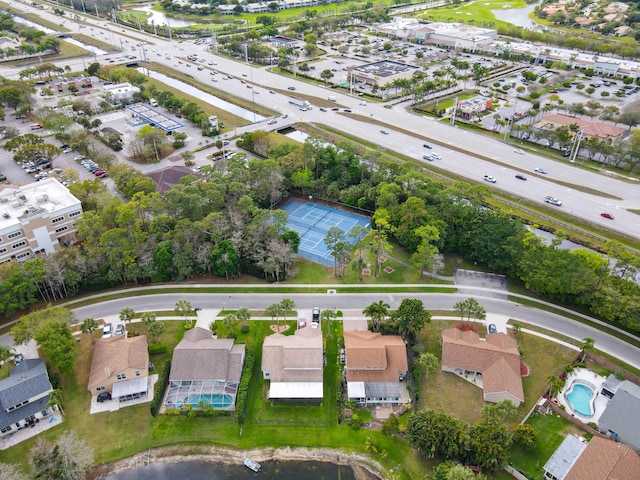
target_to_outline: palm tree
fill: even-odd
[[[286,325],[286,319],[288,315],[288,313],[293,311],[295,309],[295,305],[294,301],[289,298],[284,298],[280,303],[280,307],[283,314],[283,318]]]
[[[384,321],[388,314],[389,305],[380,299],[378,302],[375,302],[368,306],[363,310],[363,314],[371,318],[372,324],[372,330],[378,331],[383,320]]]
[[[277,324],[279,328],[279,317],[282,312],[281,304],[280,303],[276,303],[271,305],[265,309],[265,314],[272,317],[272,323],[274,320],[278,323]]]
[[[438,367],[439,361],[437,357],[433,354],[429,352],[424,353],[420,354],[416,361],[416,365],[420,368],[420,376],[421,378],[424,371],[425,379],[429,372],[433,371]]]
[[[155,320],[148,323],[148,333],[153,337],[156,344],[158,340],[160,335],[165,331],[165,327],[164,323]]]
[[[85,318],[81,325],[81,333],[90,335],[92,345],[96,344],[95,343],[95,339],[93,333],[98,327],[98,322],[93,318]]]
[[[546,378],[549,384],[549,397],[554,398],[562,389],[564,385],[564,381],[555,375],[551,375]]]
[[[224,325],[230,332],[232,334],[234,333],[234,329],[237,324],[239,320],[237,316],[234,314],[227,314],[223,320]]]
[[[126,307],[120,311],[119,315],[119,319],[125,324],[131,322],[136,315],[135,311],[132,308]]]
[[[251,319],[251,314],[248,308],[244,307],[242,307],[236,311],[236,316],[238,320],[243,322],[243,326],[247,327],[247,322]]]
[[[581,363],[585,361],[586,355],[594,350],[595,344],[595,339],[594,339],[590,337],[584,337],[580,346],[582,352],[582,356]]]
[[[152,312],[145,312],[141,314],[141,319],[145,324],[149,325],[151,323],[156,321],[156,314]]]
[[[184,316],[185,323],[190,323],[188,319],[188,314],[192,311],[192,307],[191,302],[185,299],[181,299],[176,302],[175,306],[174,311]]]
[[[63,415],[64,415],[64,413],[62,401],[62,391],[59,389],[53,389],[49,394],[49,400],[47,404],[47,408],[49,408],[55,405],[56,405]]]

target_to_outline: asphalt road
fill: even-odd
[[[209,52],[206,45],[194,45],[193,41],[177,43],[88,17],[87,22],[91,32],[117,46],[122,45],[126,53],[130,53],[172,66],[179,61],[185,62],[188,54],[195,53],[208,61],[215,60],[217,64],[198,71],[193,63],[191,68],[181,68],[203,83],[211,84],[210,68],[258,85],[259,94],[255,94],[237,79],[216,82],[215,87],[289,115],[289,121],[315,122],[325,124],[420,160],[425,152],[422,139],[403,134],[394,128],[427,138],[443,159],[435,163],[440,168],[482,182],[483,175],[491,175],[497,178],[497,183],[487,185],[542,204],[545,196],[551,195],[563,201],[562,210],[578,217],[640,239],[640,221],[628,209],[640,209],[640,188],[637,182],[622,181],[614,176],[591,172],[563,163],[532,154],[521,155],[514,153],[514,146],[407,112],[404,107],[385,108],[383,104],[370,102],[365,106],[359,106],[360,96],[337,93],[329,88],[288,79],[262,68],[254,68],[244,62],[216,56]],[[330,95],[337,97],[337,104],[352,109],[354,115],[361,115],[361,121],[336,112],[321,112],[317,107],[310,111],[302,112],[288,102],[289,93],[297,93],[325,99]],[[95,57],[90,56],[85,59],[73,59],[54,63],[80,70]],[[584,193],[576,189],[558,184],[556,180],[610,194],[619,199]],[[48,19],[57,22],[61,19],[52,13],[14,2],[22,10],[35,12]],[[81,28],[67,17],[64,27],[87,34],[87,27]],[[389,135],[381,135],[379,126],[369,123],[372,118],[386,124]],[[296,92],[268,94],[270,88],[283,90],[289,85],[296,86]],[[515,179],[516,169],[529,172],[527,181]],[[543,167],[548,170],[548,175],[537,175],[532,172],[537,167]],[[478,152],[501,164],[498,165],[475,157]],[[97,57],[98,62],[121,55],[111,53]],[[19,69],[7,69],[6,77],[16,77]],[[613,213],[615,220],[607,220],[599,215],[603,212]],[[282,122],[271,127],[282,127]],[[137,46],[143,40],[147,45]]]
[[[468,294],[444,294],[426,293],[396,294],[366,293],[350,294],[346,293],[328,294],[217,294],[179,293],[148,295],[106,301],[102,303],[78,308],[73,311],[79,321],[88,317],[99,319],[107,315],[117,314],[122,308],[129,307],[138,312],[156,310],[173,310],[178,299],[186,299],[195,307],[207,308],[234,309],[245,307],[254,310],[263,309],[272,304],[281,301],[285,296],[294,300],[297,309],[310,309],[315,306],[322,308],[353,309],[361,310],[372,303],[382,300],[388,304],[392,309],[396,309],[404,298],[418,298],[423,302],[427,310],[452,309],[455,303],[468,297]],[[488,319],[494,314],[504,315],[519,321],[539,326],[577,340],[590,337],[595,339],[596,348],[611,354],[631,365],[640,368],[640,349],[628,344],[617,338],[593,328],[552,313],[520,305],[510,301],[476,295],[488,312]]]

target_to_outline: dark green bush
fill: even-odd
[[[150,409],[152,416],[156,416],[160,407],[168,381],[171,367],[171,360],[166,360],[165,367],[160,377],[156,386],[155,394],[150,406]]]
[[[168,350],[168,345],[164,342],[160,342],[156,344],[154,344],[149,346],[148,349],[150,355],[165,354]]]
[[[243,425],[246,421],[248,398],[248,393],[249,385],[252,377],[254,362],[255,364],[255,350],[253,346],[247,347],[247,352],[242,375],[238,389],[236,400],[236,411],[239,425]]]

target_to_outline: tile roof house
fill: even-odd
[[[148,394],[148,384],[149,358],[147,340],[147,336],[142,335],[134,337],[116,336],[97,340],[94,348],[88,385],[88,389],[94,397],[102,392],[108,392],[112,394],[112,398],[124,401],[142,397]]]
[[[596,436],[587,444],[570,434],[563,442],[544,466],[544,478],[552,480],[626,480],[640,477],[640,457],[628,446]]]
[[[214,408],[224,410],[234,410],[237,391],[241,376],[245,358],[245,344],[235,344],[233,339],[219,339],[212,335],[211,331],[200,327],[196,327],[186,331],[183,338],[174,349],[169,381],[169,388],[164,402],[165,408],[176,409],[182,408],[186,404],[190,404],[196,408],[201,401],[211,404]]]
[[[623,381],[617,388],[606,408],[598,420],[598,430],[606,434],[611,438],[617,441],[625,444],[633,448],[636,452],[640,453],[640,414],[640,387],[629,381]],[[634,415],[629,413],[634,411]]]
[[[8,378],[0,380],[0,436],[8,435],[22,429],[33,425],[41,419],[53,412],[47,405],[50,399],[49,395],[53,389],[48,376],[44,361],[40,359],[25,359],[11,371]]]
[[[323,397],[323,342],[321,329],[305,326],[296,330],[294,335],[287,336],[277,333],[267,336],[264,340],[262,352],[262,364],[263,378],[271,381],[268,396],[270,400],[291,401],[309,401],[320,402]]]
[[[579,130],[587,137],[596,137],[601,140],[615,141],[623,138],[627,131],[620,127],[591,120],[584,118],[580,118],[559,114],[546,114],[536,126],[541,129],[546,130],[554,130],[561,126],[577,125]]]
[[[515,340],[503,333],[488,334],[486,339],[480,339],[477,333],[470,331],[463,332],[456,328],[450,328],[442,331],[442,371],[463,374],[467,372],[481,375],[484,401],[497,403],[506,399],[511,400],[517,408],[524,399],[524,395],[520,370],[520,355]]]
[[[345,351],[345,367],[344,371],[349,400],[363,405],[380,404],[402,404],[410,401],[404,382],[408,369],[406,346],[401,336],[385,336],[381,334],[368,331],[348,331],[344,333]]]
[[[179,184],[182,178],[189,175],[200,177],[201,175],[193,171],[192,169],[185,166],[176,165],[172,165],[146,174],[146,176],[152,179],[157,185],[157,191],[162,194],[171,189],[176,185]]]

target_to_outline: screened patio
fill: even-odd
[[[211,405],[216,409],[223,410],[235,410],[235,402],[238,386],[238,382],[233,382],[221,380],[175,380],[170,382],[164,404],[166,409],[182,409],[184,405],[189,404],[194,408],[198,408],[200,402],[203,401]]]

